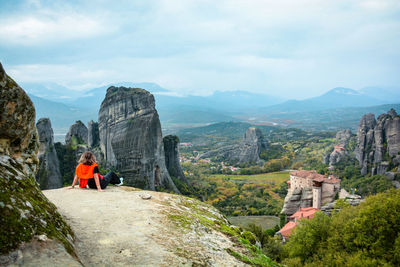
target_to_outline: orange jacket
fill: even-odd
[[[79,179],[79,187],[82,188],[86,188],[87,182],[88,184],[88,179],[90,179],[94,178],[93,171],[95,167],[99,167],[98,166],[95,162],[91,165],[87,165],[80,163],[76,168],[76,174]]]

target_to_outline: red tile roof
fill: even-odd
[[[295,213],[289,218],[297,220],[304,218],[309,219],[313,218],[316,211],[319,211],[319,209],[311,207],[306,207],[308,208],[301,208]]]
[[[288,238],[290,235],[292,230],[296,227],[297,223],[291,221],[287,223],[283,228],[279,230],[279,233],[286,238]]]
[[[337,150],[345,150],[345,148],[341,146],[335,146],[334,149]]]
[[[278,231],[283,236],[286,238],[287,238],[291,235],[292,231],[297,225],[299,219],[311,219],[313,218],[316,211],[318,211],[320,210],[312,207],[308,207],[306,208],[300,208],[296,213],[291,216],[290,215],[290,219],[295,219],[295,221],[289,221],[283,228]]]
[[[312,179],[313,181],[329,183],[335,184],[333,183],[338,183],[341,181],[338,178],[332,175],[331,175],[328,177],[325,176],[321,174],[318,174],[317,171],[313,170],[298,170],[300,171],[295,171],[290,173],[290,175],[296,176],[302,178],[308,179]]]

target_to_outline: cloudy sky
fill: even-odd
[[[0,60],[9,74],[18,82],[55,82],[77,91],[120,81],[141,82],[153,82],[182,94],[204,95],[216,91],[244,90],[282,96],[288,98],[303,98],[317,95],[339,86],[357,89],[367,86],[400,86],[400,0],[332,0],[185,0],[53,1],[34,1],[0,0]]]

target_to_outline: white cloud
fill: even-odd
[[[112,28],[106,25],[103,21],[96,18],[81,14],[68,14],[50,11],[52,12],[47,11],[34,15],[26,15],[0,19],[0,41],[15,45],[38,45],[55,42],[56,43],[60,43],[64,41],[72,40],[87,39],[98,35],[105,34],[113,30]]]
[[[52,81],[80,90],[122,81],[145,82],[155,82],[169,89],[175,89],[182,94],[207,94],[216,90],[248,90],[274,94],[284,94],[288,97],[303,97],[312,96],[337,86],[358,88],[369,85],[398,85],[400,81],[398,74],[400,67],[400,37],[398,29],[400,25],[400,0],[339,0],[335,1],[317,0],[219,0],[171,0],[121,1],[111,4],[107,1],[57,2],[52,6],[45,6],[41,1],[33,0],[28,4],[33,10],[1,15],[0,22],[0,55],[14,77],[21,81]],[[10,55],[4,56],[3,47],[5,52],[11,51]]]

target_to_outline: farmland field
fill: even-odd
[[[213,192],[208,195],[206,202],[218,208],[227,216],[271,215],[278,215],[283,205],[283,200],[287,191],[286,182],[289,178],[289,171],[276,172],[252,175],[225,175],[221,174],[215,175],[211,175],[206,178],[209,184],[213,185]]]
[[[278,217],[274,216],[236,216],[234,217],[228,217],[228,220],[234,225],[239,226],[243,228],[245,228],[251,223],[253,223],[263,228],[263,230],[275,227],[275,225],[279,225],[280,220]]]
[[[225,179],[232,180],[235,182],[257,183],[281,184],[289,179],[289,171],[279,171],[281,172],[276,172],[260,174],[250,175],[222,175],[224,174],[214,175],[210,176],[210,180],[215,178],[217,179],[221,178]]]

